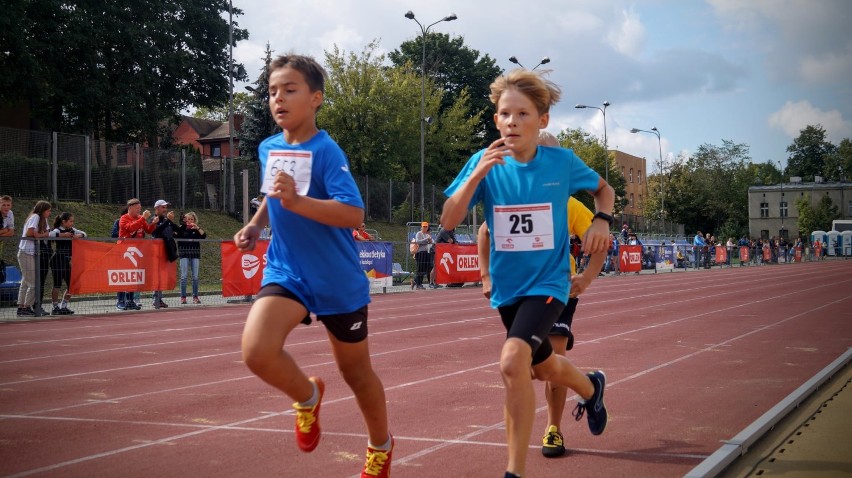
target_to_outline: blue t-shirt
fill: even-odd
[[[521,163],[508,156],[504,165],[495,165],[479,184],[468,207],[472,207],[479,202],[484,202],[485,219],[491,232],[490,239],[492,286],[491,305],[495,307],[510,305],[527,296],[551,296],[566,304],[570,273],[567,208],[570,195],[581,190],[596,191],[601,177],[569,149],[538,146],[535,158],[527,163]],[[466,181],[479,162],[485,149],[473,155],[445,193],[449,197]],[[495,223],[495,213],[500,218]]]
[[[273,233],[268,250],[262,285],[277,284],[295,293],[310,312],[320,315],[348,313],[361,308],[370,302],[368,279],[361,267],[356,246],[350,228],[340,228],[319,223],[283,208],[278,200],[268,199],[267,204],[270,225]],[[259,145],[260,171],[265,171],[271,151],[311,152],[310,182],[307,197],[323,200],[332,199],[347,205],[364,208],[361,195],[349,170],[349,164],[344,152],[322,129],[307,142],[297,145],[288,145],[282,133],[268,138]]]

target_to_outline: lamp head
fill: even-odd
[[[515,56],[510,56],[509,59],[510,62],[514,64],[520,64]]]
[[[658,129],[656,128],[658,127],[652,127],[651,130],[659,133]]]
[[[443,18],[443,21],[452,21],[457,19],[458,18],[455,13],[451,13],[451,14]]]
[[[640,132],[640,130],[636,128],[633,128],[629,131],[632,133],[636,133]]]
[[[610,103],[608,101],[604,101],[603,106],[606,107],[610,106]]]
[[[545,58],[544,56],[540,62],[540,65],[543,65],[548,63],[551,61],[550,58],[545,56]]]
[[[575,107],[575,108],[579,109],[583,109],[588,108],[588,106],[580,104],[576,104]]]
[[[405,12],[405,17],[409,19],[415,19],[415,16],[413,12],[409,10],[406,14]]]

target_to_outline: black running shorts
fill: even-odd
[[[347,343],[357,343],[362,341],[367,338],[368,333],[367,324],[368,307],[366,305],[359,309],[351,312],[341,314],[321,315],[317,315],[317,320],[323,323],[326,328],[337,340]],[[261,288],[257,296],[258,299],[263,297],[270,296],[283,297],[296,301],[304,306],[304,304],[298,296],[291,291],[277,284],[269,284]],[[309,313],[302,321],[303,324],[309,325],[312,321]]]
[[[552,354],[553,350],[547,337],[554,324],[565,306],[563,303],[550,297],[540,296],[528,296],[511,305],[498,308],[503,324],[507,331],[507,338],[518,338],[530,345],[532,352],[532,365],[536,365],[544,361]]]

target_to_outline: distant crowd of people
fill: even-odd
[[[17,316],[22,317],[41,315],[70,315],[75,312],[70,308],[71,268],[73,253],[73,239],[87,238],[87,233],[74,227],[74,215],[66,211],[57,215],[51,223],[52,205],[47,201],[38,201],[28,215],[24,223],[17,253],[18,267],[22,273],[17,302]],[[172,262],[179,261],[180,279],[180,304],[188,304],[187,286],[191,283],[191,299],[193,304],[200,304],[199,289],[199,265],[201,257],[201,246],[199,241],[207,238],[207,234],[199,224],[197,215],[191,211],[182,214],[178,223],[173,222],[175,218],[174,212],[169,211],[171,204],[161,199],[154,203],[153,212],[142,209],[141,200],[132,197],[115,221],[110,235],[115,238],[143,238],[147,235],[164,241],[167,259]],[[7,195],[0,197],[0,211],[2,215],[2,225],[0,237],[13,237],[16,233],[12,198]],[[143,307],[136,300],[136,292],[129,291],[117,293],[116,309],[121,310],[138,310]],[[42,307],[46,280],[51,271],[53,280],[51,292],[52,311]],[[151,305],[155,308],[165,308],[169,305],[163,300],[163,291],[153,291]]]

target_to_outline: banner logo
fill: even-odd
[[[255,256],[251,254],[244,254],[241,259],[241,265],[244,277],[247,279],[250,279],[255,276],[255,275],[259,269],[260,264],[260,260]]]
[[[136,259],[136,255],[140,258],[144,257],[142,253],[138,248],[134,246],[128,247],[123,256],[125,258],[131,261],[134,267],[138,267],[138,263]]]

